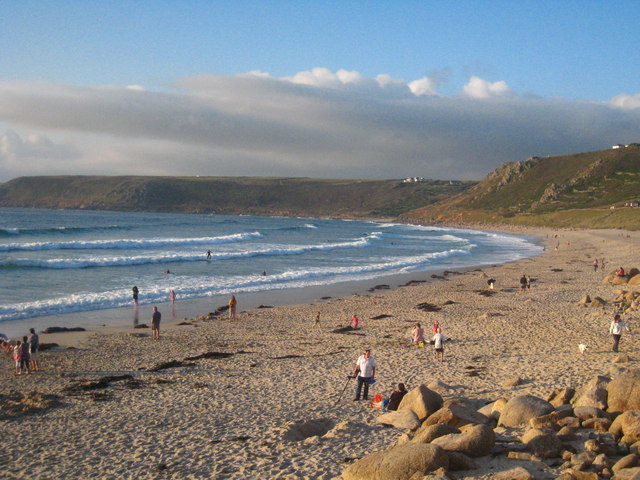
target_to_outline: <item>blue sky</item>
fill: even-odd
[[[98,1],[6,1],[0,7],[0,165],[5,167],[0,181],[22,174],[101,173],[248,175],[371,176],[384,178],[416,174],[444,178],[467,177],[480,178],[504,161],[520,160],[528,154],[558,154],[603,148],[613,143],[640,141],[640,27],[640,3],[592,1],[397,1],[393,2],[351,1],[237,1],[222,2]]]

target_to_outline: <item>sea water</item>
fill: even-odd
[[[132,286],[140,288],[140,305],[167,302],[170,289],[175,291],[177,301],[253,292],[293,289],[369,279],[417,271],[434,271],[508,262],[539,254],[542,249],[528,238],[492,232],[365,221],[305,218],[117,212],[0,208],[0,329],[19,320],[132,306]]]

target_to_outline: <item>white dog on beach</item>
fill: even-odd
[[[584,354],[587,349],[588,348],[586,344],[582,344],[582,343],[578,345],[578,348],[581,354]]]

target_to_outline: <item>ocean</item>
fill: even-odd
[[[131,309],[133,285],[140,290],[140,306],[167,303],[171,289],[176,293],[176,303],[248,294],[252,292],[273,292],[315,286],[327,286],[412,272],[433,272],[509,262],[539,254],[543,250],[533,239],[500,233],[460,229],[430,227],[368,221],[304,218],[179,214],[0,208],[0,332],[21,330],[36,318],[59,319],[58,324],[81,323],[89,317],[105,319],[96,312],[115,309]]]

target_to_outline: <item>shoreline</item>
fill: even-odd
[[[148,323],[151,309],[155,304],[163,314],[163,325],[174,325],[180,322],[206,315],[227,303],[229,295],[216,295],[208,297],[198,297],[181,300],[178,297],[174,306],[168,301],[140,305],[137,309],[132,306],[75,312],[4,321],[0,323],[0,332],[12,338],[16,338],[33,327],[39,332],[48,327],[81,327],[87,329],[86,333],[97,332],[103,329],[118,329],[127,328],[140,323]],[[404,282],[412,281],[428,282],[448,271],[462,272],[497,264],[494,262],[480,262],[473,265],[456,266],[442,266],[406,273],[385,274],[371,278],[341,281],[325,284],[250,292],[235,294],[240,301],[240,310],[254,309],[262,305],[279,306],[314,303],[327,300],[329,296],[333,299],[354,295],[366,295],[373,288],[379,285],[388,285],[390,290],[402,287]],[[436,227],[472,230],[493,233],[503,233],[527,238],[530,243],[542,246],[542,239],[534,233],[539,230],[534,229],[526,233],[507,227],[500,229],[496,226],[490,229],[482,229],[475,226],[461,224]],[[389,219],[375,219],[364,218],[359,220],[377,223],[392,223]],[[57,332],[56,337],[61,339],[64,334]],[[506,262],[512,263],[523,259]]]
[[[640,352],[633,335],[622,336],[621,351],[632,357],[628,364],[616,365],[606,332],[612,317],[615,286],[601,284],[604,273],[592,271],[591,259],[607,257],[609,269],[637,267],[633,246],[640,238],[640,233],[615,231],[536,229],[546,249],[541,255],[497,266],[490,265],[425,283],[326,300],[315,304],[289,304],[268,309],[244,310],[235,322],[224,318],[165,329],[159,342],[150,341],[147,329],[140,338],[132,330],[91,332],[74,350],[59,349],[41,354],[42,371],[36,375],[13,377],[8,362],[0,373],[0,393],[16,389],[57,395],[65,407],[0,421],[0,427],[13,431],[19,420],[20,429],[7,450],[6,470],[38,479],[97,475],[118,477],[157,478],[156,467],[162,463],[175,478],[214,478],[223,479],[268,478],[337,479],[348,463],[343,460],[386,448],[399,438],[403,431],[374,424],[379,411],[351,402],[353,382],[344,381],[362,348],[372,348],[380,370],[371,394],[388,393],[392,385],[403,380],[409,389],[440,381],[444,398],[467,397],[483,402],[525,393],[544,396],[558,387],[581,386],[596,375],[616,373],[637,366]],[[433,363],[433,350],[407,346],[408,330],[418,320],[428,329],[437,318],[450,338],[442,365]],[[116,382],[92,396],[65,393],[70,386],[112,375],[131,374],[134,383]],[[296,422],[318,421],[328,429],[309,436],[294,437]],[[334,328],[347,325],[354,310],[360,314],[362,329],[351,334],[333,334]],[[588,308],[578,303],[585,293],[608,301],[603,308]],[[518,277],[525,271],[533,280],[531,293],[518,294]],[[171,360],[185,363],[156,373],[150,367]],[[495,294],[484,296],[488,276],[497,279]],[[467,478],[481,478],[491,470],[483,463],[479,472],[468,472]],[[523,380],[517,387],[504,387],[503,381],[518,375]],[[188,360],[208,353],[224,353],[229,357]],[[429,312],[415,308],[426,301],[440,310]],[[588,354],[579,355],[577,343],[588,344]],[[312,325],[316,310],[321,312],[321,326]],[[554,237],[557,232],[562,246],[556,251]],[[630,315],[632,333],[638,315]],[[343,388],[347,389],[340,403],[335,402]]]

